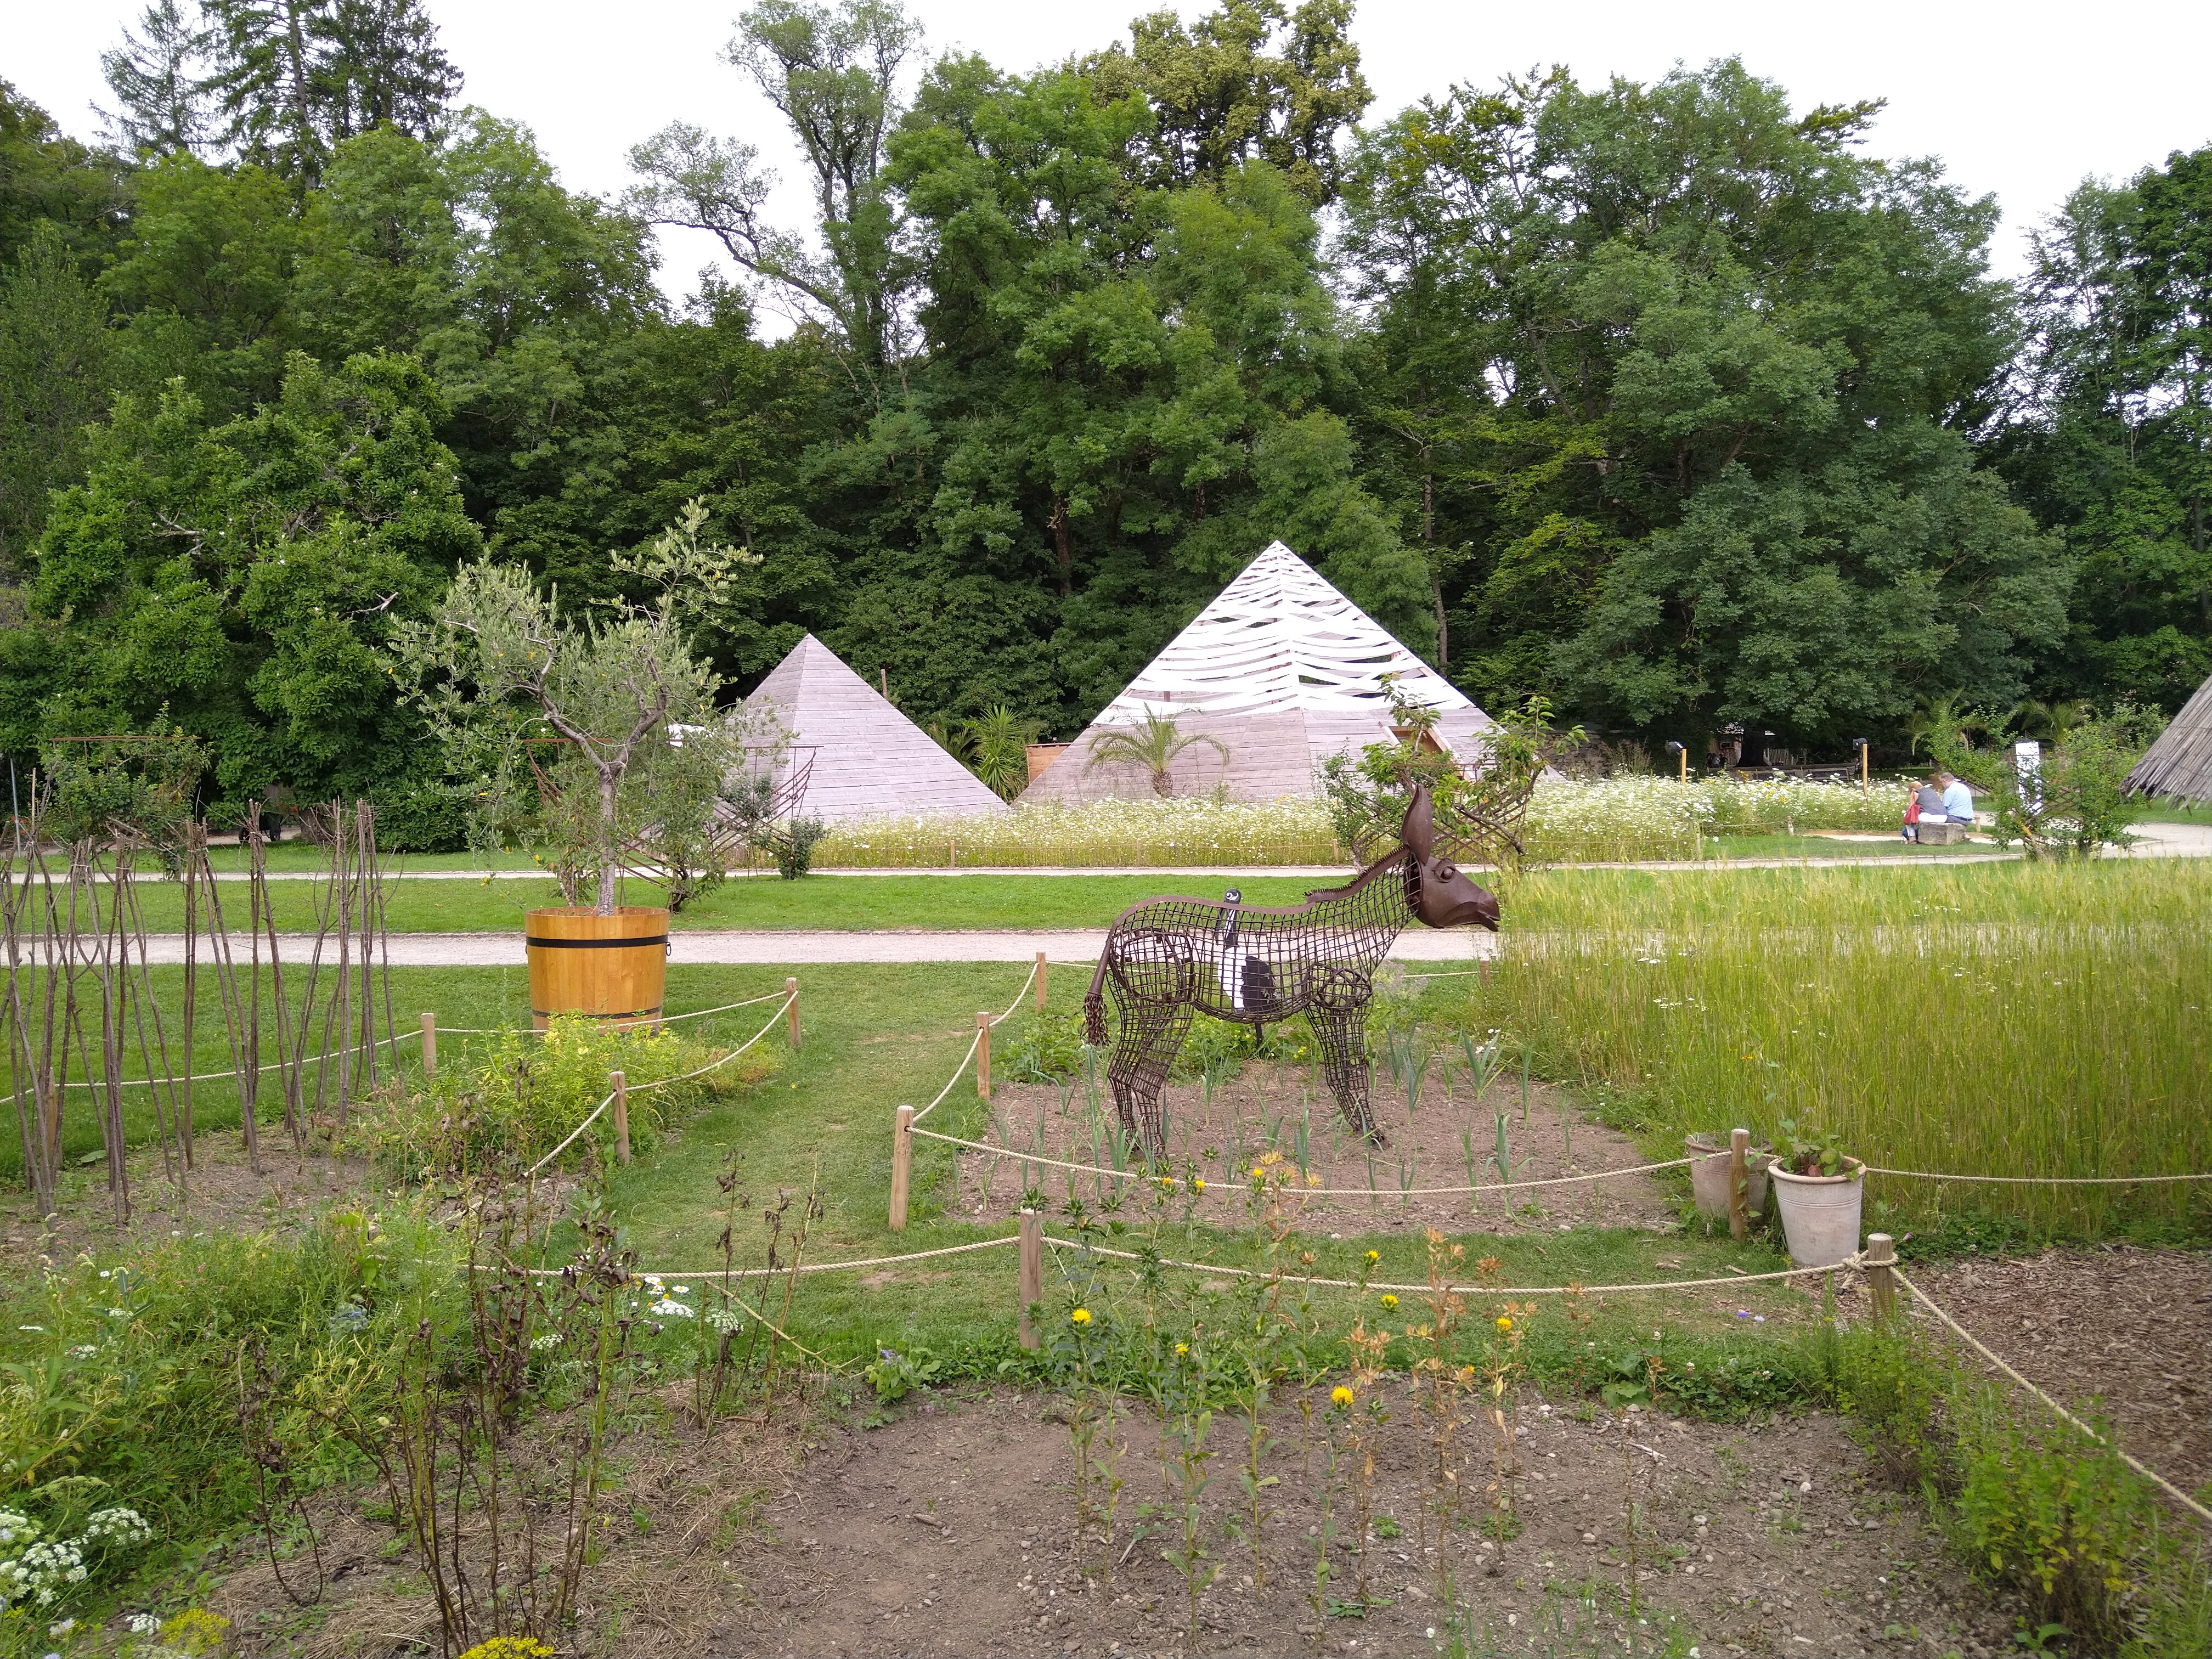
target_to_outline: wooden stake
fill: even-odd
[[[624,1166],[632,1163],[628,1112],[626,1078],[623,1070],[616,1070],[611,1073],[613,1096],[612,1105],[617,1162]]]
[[[795,977],[787,977],[786,982],[787,1002],[786,1016],[789,1046],[795,1052],[801,1047],[801,1028],[798,1001],[799,982]]]
[[[1036,1211],[1024,1207],[1019,1213],[1019,1340],[1024,1348],[1034,1351],[1039,1346],[1039,1337],[1032,1318],[1032,1308],[1042,1300],[1042,1218]]]
[[[1046,953],[1041,951],[1036,953],[1035,1004],[1036,1012],[1042,1013],[1047,1008],[1047,983],[1048,964]]]
[[[891,1182],[888,1222],[890,1231],[903,1231],[907,1224],[910,1183],[912,1148],[910,1129],[915,1113],[910,1104],[897,1107],[895,1122]]]
[[[1744,1241],[1747,1233],[1747,1204],[1748,1190],[1747,1154],[1750,1136],[1748,1129],[1738,1127],[1731,1131],[1729,1172],[1729,1222],[1731,1238],[1738,1242]]]
[[[1868,1237],[1863,1261],[1871,1293],[1876,1326],[1887,1328],[1896,1318],[1895,1287],[1891,1266],[1896,1259],[1892,1236],[1886,1233],[1871,1233]]]
[[[436,1075],[438,1062],[434,1012],[424,1011],[421,1017],[422,1070],[426,1079]]]
[[[979,1097],[988,1100],[991,1096],[990,1067],[990,1048],[991,1017],[988,1011],[979,1011],[976,1017],[979,1035],[976,1049],[976,1086]]]

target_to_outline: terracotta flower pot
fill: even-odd
[[[1833,1267],[1849,1259],[1859,1249],[1864,1166],[1858,1159],[1846,1159],[1848,1170],[1839,1175],[1797,1175],[1777,1162],[1771,1170],[1791,1260],[1796,1266],[1812,1267]]]
[[[659,1023],[664,1002],[670,911],[659,908],[620,907],[606,916],[592,908],[555,908],[526,913],[526,933],[533,1026],[544,1030],[553,1015],[580,1012],[621,1028]]]

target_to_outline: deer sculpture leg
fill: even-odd
[[[1142,1001],[1117,998],[1120,1028],[1107,1071],[1123,1133],[1149,1163],[1160,1164],[1165,1158],[1162,1090],[1194,1017],[1188,1003]]]
[[[1324,1070],[1332,1092],[1354,1133],[1377,1145],[1387,1144],[1387,1137],[1374,1120],[1370,1103],[1364,1023],[1372,993],[1371,982],[1365,975],[1343,967],[1329,965],[1316,970],[1308,1015],[1322,1049]]]

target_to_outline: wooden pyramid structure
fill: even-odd
[[[2212,799],[2212,678],[2207,678],[2137,763],[2126,781],[2127,787],[2136,793],[2200,802]]]
[[[1391,739],[1390,688],[1440,713],[1435,735],[1464,763],[1479,763],[1488,716],[1279,541],[1271,544],[1160,653],[1025,792],[1023,800],[1151,797],[1152,783],[1141,769],[1117,763],[1091,765],[1092,741],[1107,731],[1139,726],[1149,714],[1175,720],[1180,735],[1204,734],[1229,750],[1226,763],[1206,744],[1187,749],[1170,769],[1176,794],[1202,794],[1223,784],[1234,799],[1257,800],[1316,794],[1315,769],[1325,757]]]
[[[791,737],[791,751],[778,773],[779,784],[802,768],[810,767],[791,809],[792,814],[832,821],[866,816],[945,813],[971,815],[1006,811],[1006,803],[811,634],[807,634],[747,699],[748,707],[771,709]]]

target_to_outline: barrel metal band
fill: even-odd
[[[533,1018],[550,1019],[560,1016],[578,1016],[599,1020],[620,1020],[649,1017],[657,1018],[661,1015],[663,1005],[654,1005],[650,1007],[624,1012],[598,1012],[579,1010],[547,1011],[532,1008]]]
[[[606,949],[667,945],[670,942],[668,934],[605,939],[556,939],[526,935],[526,944],[532,948],[568,948]]]

